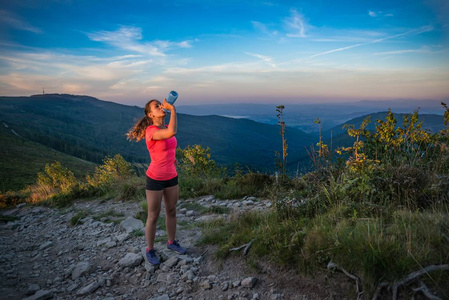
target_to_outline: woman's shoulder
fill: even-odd
[[[151,129],[158,129],[160,128],[154,125],[150,125],[147,127],[146,128],[147,131]]]

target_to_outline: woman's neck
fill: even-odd
[[[163,118],[159,119],[159,118],[157,119],[153,119],[153,125],[159,127],[163,127],[165,126],[164,121],[164,119]]]

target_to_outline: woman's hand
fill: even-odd
[[[170,111],[175,110],[175,109],[174,105],[168,103],[165,98],[164,99],[161,105],[162,108]]]

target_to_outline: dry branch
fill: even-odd
[[[442,299],[432,294],[425,284],[421,281],[419,282],[421,283],[420,287],[413,289],[414,292],[422,292],[428,299],[433,300],[442,300]]]
[[[360,281],[358,277],[349,273],[342,267],[330,261],[328,264],[327,268],[330,269],[338,269],[342,271],[345,275],[354,280],[355,280],[356,284],[357,299],[360,299],[362,295],[364,292],[360,290],[360,287],[359,283]]]
[[[242,245],[238,247],[232,248],[228,251],[230,252],[233,251],[239,251],[244,248],[244,254],[245,256],[248,252],[250,247],[254,241],[254,239],[249,242],[249,243]]]
[[[398,288],[403,285],[407,285],[410,282],[425,274],[436,271],[444,271],[449,270],[449,265],[445,264],[446,265],[431,265],[418,271],[413,272],[411,273],[401,281],[394,282],[392,285],[388,283],[384,282],[380,283],[377,288],[373,300],[376,300],[379,296],[381,290],[385,287],[392,286],[393,294],[393,300],[396,300],[398,297]],[[413,291],[422,291],[427,298],[431,299],[440,299],[433,295],[432,295],[423,282],[421,286]],[[436,297],[437,298],[431,298],[428,296]]]

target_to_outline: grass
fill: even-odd
[[[248,258],[256,260],[261,257],[272,262],[286,266],[292,267],[301,272],[311,274],[318,270],[326,268],[327,263],[331,260],[362,279],[364,290],[371,294],[380,282],[391,282],[431,264],[449,264],[449,241],[443,237],[449,235],[449,215],[447,210],[410,211],[405,209],[391,211],[390,215],[370,218],[347,217],[348,207],[340,206],[332,209],[311,219],[307,218],[296,219],[290,218],[282,218],[276,210],[263,213],[247,212],[239,217],[234,216],[228,221],[221,219],[202,224],[203,237],[199,244],[212,244],[220,246],[215,256],[223,259],[230,255],[229,249],[243,245],[254,239]],[[446,271],[446,274],[430,274],[427,279],[443,295],[449,295],[449,290],[443,283],[449,276]]]
[[[0,192],[13,191],[19,191],[27,186],[36,182],[37,173],[44,171],[45,165],[57,161],[64,162],[65,166],[72,170],[77,178],[83,178],[86,174],[91,173],[95,170],[96,164],[71,156],[42,145],[17,136],[11,133],[10,129],[5,128],[3,124],[0,124],[0,143],[2,146],[0,149],[0,176]]]
[[[89,211],[83,210],[79,210],[71,219],[70,222],[71,226],[74,226],[79,225],[84,223],[80,220],[89,216],[92,213]]]
[[[188,210],[192,210],[198,212],[199,214],[203,214],[207,212],[208,210],[208,208],[198,203],[194,202],[184,202],[179,206],[182,208],[184,208]]]
[[[71,218],[70,223],[73,226],[80,225],[78,224],[83,224],[81,220],[87,217],[92,216],[92,219],[103,222],[107,223],[112,222],[116,224],[117,224],[124,220],[124,214],[120,212],[117,212],[112,209],[108,211],[103,213],[92,215],[92,212],[88,210],[80,210]]]
[[[99,214],[93,216],[92,218],[97,221],[101,221],[106,223],[113,222],[114,224],[118,224],[122,221],[124,220],[124,214],[120,212],[117,212],[112,209],[109,210],[109,211]]]
[[[145,235],[145,234],[142,230],[138,229],[136,229],[131,232],[131,236],[136,237],[140,237]]]

